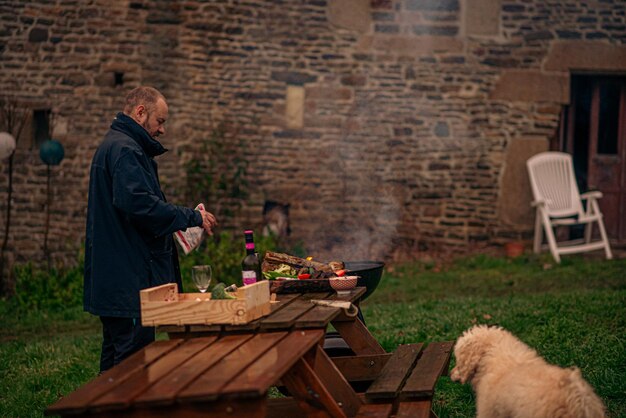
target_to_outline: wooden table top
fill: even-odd
[[[239,325],[162,325],[157,327],[157,332],[168,332],[171,337],[175,337],[179,334],[191,334],[205,333],[209,335],[214,333],[261,332],[266,332],[282,330],[324,328],[332,321],[344,314],[344,309],[336,307],[315,305],[311,300],[347,301],[357,304],[362,296],[366,291],[366,287],[357,287],[345,294],[339,294],[333,291],[313,293],[276,294],[276,301],[272,303],[270,314],[245,324]]]
[[[296,330],[170,340],[155,342],[136,353],[115,367],[53,404],[46,410],[46,414],[112,414],[131,409],[175,407],[172,411],[185,411],[185,406],[206,402],[212,404],[221,399],[255,399],[261,403],[265,402],[267,391],[309,351],[318,345],[324,334],[323,330]],[[234,400],[228,408],[240,408]]]

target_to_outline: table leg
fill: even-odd
[[[304,359],[299,359],[297,363],[282,377],[282,381],[286,386],[299,405],[306,413],[308,417],[320,417],[345,418],[346,416],[337,403],[332,397],[309,364]]]
[[[380,354],[386,354],[385,350],[380,345],[361,321],[357,319],[350,321],[332,321],[331,323],[341,336],[355,353],[357,355]]]
[[[321,346],[317,346],[316,353],[313,365],[315,372],[328,391],[341,407],[344,412],[347,416],[355,416],[361,404],[361,400],[331,359],[327,355]]]

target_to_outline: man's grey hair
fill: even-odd
[[[148,111],[153,111],[158,100],[162,98],[165,102],[165,97],[155,88],[148,86],[141,86],[135,88],[128,93],[125,99],[125,103],[123,111],[126,114],[131,114],[134,108],[139,105],[144,105]]]

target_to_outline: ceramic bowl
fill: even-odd
[[[339,293],[342,292],[347,292],[356,287],[358,276],[347,276],[343,277],[339,277],[329,278],[330,286]]]

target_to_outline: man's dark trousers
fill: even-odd
[[[103,327],[103,339],[100,363],[100,374],[116,365],[135,352],[146,346],[155,340],[155,327],[142,327],[140,319],[130,318],[108,317],[100,317]]]

